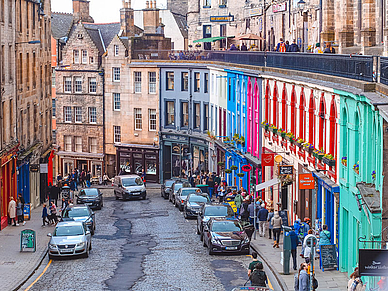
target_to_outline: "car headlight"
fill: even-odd
[[[249,239],[247,236],[243,241],[242,243],[244,244],[249,243]]]
[[[49,248],[52,249],[56,249],[57,247],[57,245],[55,244],[49,244]]]
[[[84,247],[85,246],[85,242],[80,242],[82,243],[77,243],[76,247]]]
[[[212,237],[211,242],[214,244],[219,244],[220,243],[218,239],[214,237]]]

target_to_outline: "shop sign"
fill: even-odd
[[[291,165],[282,165],[284,166],[279,166],[279,175],[292,175],[293,173],[293,166]]]
[[[274,166],[274,154],[272,153],[263,153],[262,156],[262,167],[269,166]]]
[[[299,189],[301,190],[314,189],[315,187],[315,180],[310,172],[306,174],[299,174]]]
[[[178,141],[182,141],[187,142],[188,140],[188,138],[183,136],[171,135],[163,135],[163,139],[169,139]]]
[[[250,172],[252,169],[253,168],[249,165],[244,165],[241,167],[242,171],[246,172]]]
[[[30,164],[30,172],[38,172],[40,167],[40,165],[38,164]]]
[[[234,20],[234,15],[228,15],[224,16],[210,16],[210,22],[233,22]]]
[[[359,268],[360,276],[387,276],[388,270],[388,250],[380,249],[359,249]]]
[[[250,17],[259,16],[263,15],[263,7],[257,7],[259,8],[254,8],[250,9]]]
[[[275,4],[272,6],[273,10],[274,13],[278,12],[282,12],[287,11],[287,3],[285,2],[281,3]]]
[[[45,164],[40,164],[40,173],[43,174],[48,174],[48,165],[47,163]]]

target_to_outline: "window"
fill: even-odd
[[[64,80],[64,92],[67,93],[71,93],[72,91],[72,78],[70,77],[65,77]]]
[[[211,0],[203,0],[203,8],[211,8]]]
[[[119,55],[119,46],[118,45],[114,45],[114,55],[117,56]]]
[[[53,144],[56,144],[57,142],[56,137],[57,133],[56,130],[53,130],[52,133],[52,138]]]
[[[78,123],[82,123],[82,107],[76,106],[78,107],[74,107],[75,117],[75,122]]]
[[[114,67],[113,70],[113,81],[115,82],[119,82],[120,80],[120,68],[118,68]]]
[[[121,100],[120,93],[113,93],[113,110],[116,111],[120,111],[121,109]]]
[[[227,0],[219,0],[219,7],[221,7],[222,8],[227,6]]]
[[[96,78],[89,78],[89,93],[96,93],[97,89],[97,85]]]
[[[82,50],[82,64],[87,64],[88,56],[88,52],[86,50]]]
[[[172,101],[167,101],[166,104],[166,113],[167,111],[166,118],[166,125],[169,126],[174,126],[175,124],[175,103]]]
[[[204,93],[208,93],[209,83],[209,75],[210,74],[206,73],[204,75],[205,82],[204,83]]]
[[[55,87],[56,83],[56,81],[55,76],[56,76],[55,72],[55,68],[53,68],[52,73],[52,87]]]
[[[181,119],[181,127],[188,127],[189,125],[189,117],[188,102],[182,102],[181,110],[182,114]]]
[[[70,136],[65,136],[64,139],[64,143],[65,143],[64,147],[65,151],[70,152],[72,151],[72,137]]]
[[[82,93],[82,77],[75,77],[75,93]]]
[[[156,109],[149,109],[149,131],[156,131],[157,127],[157,120]]]
[[[56,99],[52,99],[52,117],[56,117]]]
[[[156,72],[149,72],[149,93],[151,94],[155,94],[156,92]]]
[[[117,143],[121,142],[121,127],[119,126],[114,126],[114,143]]]
[[[188,72],[182,72],[181,75],[181,91],[188,91]]]
[[[74,50],[73,53],[73,63],[75,64],[79,64],[79,50]]]
[[[97,121],[97,116],[96,107],[89,107],[89,123],[96,123]]]
[[[94,57],[90,57],[89,60],[90,64],[94,64]]]
[[[174,72],[166,72],[166,89],[169,90],[174,90]]]
[[[64,109],[64,121],[69,123],[72,122],[72,108],[69,106],[65,106]]]
[[[209,106],[210,105],[206,104],[204,106],[204,130],[209,130]]]
[[[195,113],[195,122],[194,127],[195,129],[199,129],[200,127],[200,103],[195,103],[194,107]]]
[[[97,153],[98,146],[97,139],[98,138],[89,138],[89,152],[92,153]]]
[[[75,138],[75,152],[82,152],[82,137],[78,136],[76,137]]]
[[[135,130],[142,130],[142,115],[141,108],[136,108],[134,109],[135,121]]]
[[[135,93],[141,93],[141,80],[142,76],[141,72],[134,72],[134,87]]]
[[[200,90],[200,73],[194,73],[194,92],[199,92]]]

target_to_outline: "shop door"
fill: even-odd
[[[282,186],[281,195],[281,210],[287,210],[288,208],[288,186]]]
[[[203,38],[210,38],[211,36],[211,25],[204,25],[203,28]],[[204,45],[204,50],[211,50],[211,42],[205,42]]]
[[[163,151],[163,156],[162,175],[162,179],[161,183],[165,181],[162,180],[170,179],[171,177],[171,146],[164,146]]]
[[[80,160],[78,161],[77,162],[77,170],[78,168],[81,172],[83,170],[88,171],[87,162],[86,160]]]

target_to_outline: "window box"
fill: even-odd
[[[332,160],[325,157],[323,157],[322,160],[322,162],[329,166],[330,167],[334,167],[336,164],[336,160]]]

